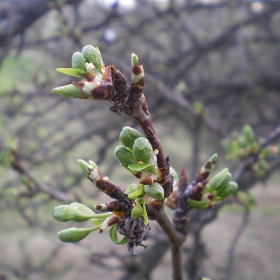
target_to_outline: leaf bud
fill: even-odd
[[[218,192],[222,190],[226,187],[227,187],[227,186],[230,181],[232,176],[230,172],[227,173],[225,178],[222,182],[215,190],[217,192]]]
[[[78,159],[77,161],[79,165],[85,174],[86,175],[88,176],[90,171],[93,167],[93,165],[88,163],[85,161],[81,159]]]
[[[255,154],[259,152],[260,147],[258,143],[257,142],[253,142],[252,144],[251,142],[250,148],[252,153]]]
[[[226,198],[230,196],[231,196],[237,191],[238,187],[237,183],[233,182],[229,182],[227,185],[227,186],[217,193],[217,196],[224,197],[222,198]]]
[[[82,53],[87,62],[92,63],[101,74],[102,74],[102,70],[103,63],[102,59],[101,54],[98,48],[96,48],[90,45],[86,45],[82,50]]]
[[[245,137],[247,143],[255,142],[254,141],[254,132],[251,126],[249,125],[245,125],[243,128],[243,133]]]
[[[210,193],[216,190],[222,183],[227,176],[228,172],[228,168],[225,168],[213,177],[211,181],[209,182],[208,186],[205,190],[205,192],[210,192]]]
[[[52,214],[53,218],[61,222],[74,221],[79,222],[86,221],[93,217],[95,214],[93,211],[84,205],[77,203],[73,203],[75,204],[65,205],[60,205],[54,208]]]
[[[77,228],[73,227],[71,228],[70,228],[60,231],[57,235],[60,240],[64,242],[69,242],[73,243],[81,241],[83,239],[90,233],[94,230],[99,229],[97,228]]]
[[[151,197],[157,200],[160,200],[164,198],[164,191],[163,187],[158,183],[156,182],[150,185],[145,185],[145,187],[144,188],[146,193]]]
[[[73,84],[68,84],[68,85],[57,87],[52,90],[55,93],[62,95],[66,97],[71,97],[81,99],[85,99],[89,97],[90,95],[81,90],[76,86]]]
[[[86,60],[82,53],[78,52],[75,52],[72,56],[72,68],[76,68],[84,71],[87,71],[86,64]]]
[[[120,140],[124,146],[129,148],[132,149],[133,147],[134,142],[137,138],[142,137],[142,134],[138,131],[128,126],[125,126],[122,130],[119,137]]]
[[[143,213],[143,208],[141,204],[138,199],[135,202],[135,204],[131,212],[131,216],[135,219],[139,218]]]
[[[153,154],[153,149],[149,141],[144,137],[139,137],[134,141],[133,148],[133,153],[135,157],[145,163],[148,162]]]

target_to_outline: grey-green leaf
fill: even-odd
[[[150,159],[153,153],[153,149],[149,141],[144,137],[139,137],[134,141],[133,148],[133,153],[135,157],[145,163],[149,162]]]
[[[84,73],[85,75],[86,71],[80,69],[74,68],[57,68],[56,71],[66,75],[77,77],[84,78]]]
[[[72,56],[72,68],[74,68],[79,69],[83,71],[87,71],[86,64],[86,60],[83,55],[83,54],[79,52],[75,52]]]
[[[121,245],[123,245],[127,243],[128,239],[128,238],[129,237],[125,236],[119,241],[118,237],[116,224],[115,224],[111,227],[109,235],[111,240],[112,240],[114,244]]]
[[[142,137],[142,134],[138,131],[137,130],[132,128],[128,126],[125,126],[122,130],[119,137],[120,140],[124,146],[129,148],[132,149],[133,147],[134,142],[137,138]]]

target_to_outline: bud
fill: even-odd
[[[252,142],[250,146],[251,152],[251,153],[255,154],[258,153],[260,148],[258,143],[257,142],[253,142],[253,144]]]
[[[81,99],[85,99],[91,96],[83,91],[73,84],[69,84],[69,85],[62,86],[54,88],[52,91],[55,93],[62,95],[66,97],[71,97]]]
[[[198,201],[190,199],[188,199],[187,202],[189,205],[190,206],[198,210],[203,210],[208,208],[210,204],[207,202]]]
[[[58,233],[57,235],[60,240],[64,242],[69,242],[73,243],[78,242],[85,238],[88,234],[95,230],[99,229],[99,225],[98,227],[90,228],[76,228],[74,227],[63,230],[59,232]]]
[[[240,135],[237,139],[237,144],[238,142],[239,147],[246,147],[247,143],[247,141],[245,140],[247,140],[244,135]]]
[[[132,52],[131,59],[131,63],[132,67],[139,65],[138,64],[139,59],[137,55],[133,53]]]
[[[102,74],[102,70],[103,63],[102,59],[101,54],[98,48],[96,48],[90,45],[87,45],[82,49],[82,53],[87,62],[92,63],[101,74]]]
[[[224,198],[226,198],[233,195],[236,191],[237,191],[238,187],[237,183],[233,182],[229,182],[226,187],[217,193],[217,196]]]
[[[267,146],[263,148],[261,152],[261,155],[265,158],[266,158],[270,157],[273,153],[272,154],[272,149],[271,148],[273,147],[269,146]]]
[[[93,168],[98,169],[98,167],[96,163],[90,160],[89,161],[90,164]]]
[[[255,167],[256,171],[255,171],[257,176],[261,177],[265,175],[266,174],[269,167],[269,166],[268,162],[264,159],[261,159],[252,167],[257,166]]]
[[[133,53],[132,52],[131,59],[132,71],[132,75],[131,80],[132,78],[132,83],[135,85],[145,76],[144,73],[143,65],[141,63],[137,55]]]
[[[74,202],[68,205],[70,206],[75,209],[76,209],[81,213],[85,214],[86,215],[90,215],[95,214],[92,210],[83,204],[76,202]]]
[[[118,160],[122,166],[128,169],[128,165],[133,164],[137,164],[137,162],[131,150],[128,148],[121,146],[117,146],[114,151],[114,153]],[[133,174],[137,172],[132,172]]]
[[[96,181],[100,180],[100,173],[97,168],[97,165],[93,162],[91,160],[91,164],[90,164],[85,161],[81,159],[76,160],[87,177],[88,178],[93,182],[93,181],[97,182]]]
[[[128,126],[125,126],[122,130],[119,137],[120,140],[124,146],[129,148],[132,149],[133,147],[134,142],[137,138],[142,137],[142,134],[138,131]]]
[[[218,156],[217,154],[213,154],[209,159],[203,166],[200,171],[200,174],[203,175],[204,179],[207,179],[209,175],[209,174],[213,169],[215,166]]]
[[[83,54],[79,52],[75,52],[72,56],[72,68],[76,68],[87,72],[86,63],[86,59],[84,58]]]
[[[228,168],[226,168],[224,169],[214,176],[205,189],[205,192],[210,192],[210,193],[216,190],[222,183],[227,176],[228,172]]]
[[[140,218],[143,213],[143,208],[138,199],[136,199],[135,204],[131,212],[131,216],[135,219]]]
[[[93,167],[92,165],[81,159],[78,159],[77,161],[79,165],[85,174],[86,175],[88,176],[90,171]]]
[[[61,222],[74,221],[79,222],[86,221],[95,216],[95,213],[88,208],[84,205],[77,203],[73,203],[75,204],[65,205],[61,205],[54,208],[52,214],[53,218]]]
[[[146,185],[144,188],[146,193],[151,197],[157,200],[160,200],[164,198],[164,192],[163,187],[158,183],[156,182],[150,185]]]
[[[118,223],[124,216],[124,213],[122,212],[114,212],[114,214],[104,220],[100,226],[99,231],[99,233],[101,233],[108,229],[113,225]]]
[[[243,133],[248,144],[249,143],[254,142],[254,132],[251,126],[249,125],[245,125],[243,128]]]
[[[133,148],[133,153],[135,157],[145,163],[148,162],[153,154],[153,150],[151,145],[149,141],[144,137],[139,137],[134,141]]]
[[[225,178],[221,184],[220,183],[219,187],[216,188],[215,191],[218,192],[222,190],[227,187],[227,186],[230,181],[232,176],[230,172],[228,172]]]

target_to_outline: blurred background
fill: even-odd
[[[59,223],[51,217],[53,206],[78,201],[91,205],[111,201],[90,184],[77,164],[75,159],[94,160],[99,166],[101,171],[122,187],[134,182],[134,177],[121,169],[113,154],[122,127],[127,125],[140,129],[132,119],[112,113],[108,102],[69,99],[52,93],[52,88],[70,83],[74,80],[54,71],[59,67],[71,67],[71,55],[89,43],[100,48],[105,66],[113,64],[130,80],[130,53],[136,53],[143,63],[145,72],[145,93],[154,124],[166,155],[170,156],[172,165],[178,172],[185,165],[190,180],[213,153],[220,154],[215,172],[227,165],[236,176],[241,190],[250,195],[250,199],[233,199],[212,210],[192,212],[188,238],[184,246],[184,267],[189,279],[201,279],[202,275],[214,279],[236,279],[241,280],[280,279],[280,213],[279,160],[277,152],[260,166],[253,165],[257,159],[229,156],[223,146],[228,136],[241,132],[245,123],[252,126],[256,139],[268,139],[276,148],[280,115],[280,1],[263,2],[236,0],[229,1],[217,0],[55,0],[1,0],[0,5],[0,128],[0,279],[68,279],[171,279],[170,254],[166,238],[155,222],[151,222],[152,229],[146,251],[139,249],[139,258],[132,259],[125,246],[113,245],[107,233],[99,234],[95,231],[79,244],[64,244],[55,237],[58,231],[77,223]],[[167,210],[171,217],[173,211]]]

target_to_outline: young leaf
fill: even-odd
[[[55,70],[63,74],[76,77],[84,78],[84,73],[85,75],[86,71],[80,69],[74,68],[58,68]]]
[[[146,199],[142,198],[141,197],[140,202],[142,205],[143,209],[143,213],[142,215],[144,219],[144,223],[146,226],[149,222],[147,213],[146,208],[145,200]]]
[[[133,192],[128,195],[129,198],[131,199],[135,199],[137,198],[144,193],[144,186],[143,184],[140,188]]]
[[[111,227],[109,235],[111,240],[112,240],[114,244],[123,245],[127,243],[128,239],[127,235],[126,237],[125,235],[120,241],[118,240],[117,227],[116,227],[117,225],[116,224]]]
[[[207,208],[208,208],[209,204],[208,202],[197,201],[190,199],[188,199],[187,202],[190,206],[198,210],[203,210]]]
[[[132,128],[128,126],[125,126],[122,130],[119,136],[120,141],[121,141],[124,146],[129,148],[132,149],[133,147],[134,142],[137,138],[142,137],[142,134],[138,131],[137,130]]]
[[[164,192],[163,187],[158,183],[156,182],[151,185],[145,185],[145,187],[144,188],[146,193],[151,197],[157,200],[160,200],[164,198]]]
[[[87,71],[86,64],[86,60],[83,55],[83,54],[79,52],[75,52],[72,56],[72,68],[74,68],[79,69],[83,71]]]
[[[128,167],[130,170],[138,172],[139,171],[141,171],[149,167],[154,165],[155,164],[145,163],[140,164],[136,163],[137,164],[129,164]]]

